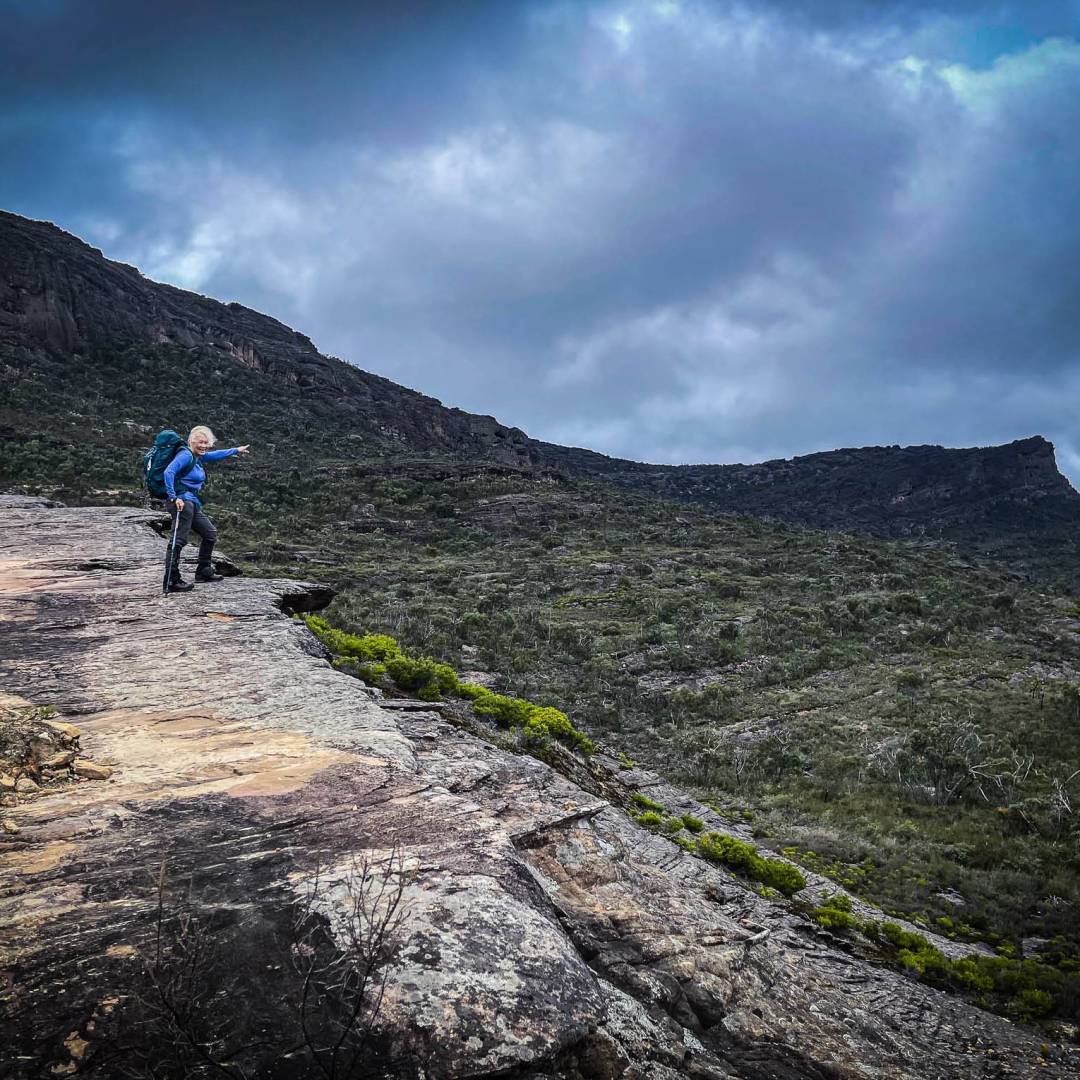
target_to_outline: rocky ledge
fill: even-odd
[[[327,589],[300,582],[234,578],[168,598],[160,596],[161,541],[152,530],[154,514],[128,509],[77,509],[0,499],[0,672],[7,707],[51,707],[79,728],[82,751],[110,774],[56,788],[4,810],[17,829],[0,837],[0,1076],[71,1075],[289,1077],[362,1075],[634,1078],[969,1077],[1073,1075],[1068,1059],[1024,1029],[851,955],[788,907],[761,899],[723,872],[638,827],[623,810],[533,758],[467,733],[424,705],[388,708],[355,680],[333,669],[303,624],[287,614],[327,602]]]

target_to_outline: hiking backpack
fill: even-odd
[[[173,430],[163,430],[155,437],[154,444],[143,455],[143,476],[146,489],[153,496],[164,499],[169,497],[164,485],[164,472],[178,452],[187,446],[185,440]],[[177,474],[178,480],[187,475],[195,463],[193,454],[191,463]]]

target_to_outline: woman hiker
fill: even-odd
[[[169,578],[169,592],[189,592],[194,586],[181,578],[179,567],[180,554],[192,529],[201,537],[195,580],[199,582],[221,581],[222,577],[214,572],[211,557],[218,532],[210,518],[204,514],[199,494],[207,476],[202,465],[249,452],[249,445],[220,450],[211,450],[216,440],[210,428],[200,425],[191,429],[186,446],[179,450],[164,472],[164,483],[172,515],[177,518],[175,540]]]

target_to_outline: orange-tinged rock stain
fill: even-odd
[[[354,760],[354,756],[346,751],[314,744],[305,733],[252,726],[207,712],[116,710],[81,719],[84,729],[92,739],[97,758],[118,764],[107,800],[176,798],[217,790],[237,796],[285,794],[302,786],[314,775],[329,766]]]
[[[78,853],[80,837],[98,832],[103,820],[130,817],[140,803],[223,794],[243,798],[285,795],[303,787],[317,774],[330,766],[361,761],[360,756],[334,748],[316,745],[304,733],[254,727],[207,713],[116,710],[79,718],[85,745],[91,744],[96,758],[116,764],[109,782],[89,780],[51,792],[19,807],[20,842],[0,854],[0,876],[16,880],[47,873]],[[56,916],[56,899],[34,889],[40,904],[19,904],[23,917]],[[383,764],[365,756],[364,764]]]
[[[244,798],[284,795],[303,787],[313,776],[333,765],[357,761],[357,756],[341,750],[317,746],[303,733],[254,728],[207,714],[195,716],[124,710],[80,718],[86,742],[92,740],[96,753],[118,763],[111,781],[87,781],[43,796],[20,808],[21,842],[0,854],[0,878],[15,882],[46,874],[79,855],[82,837],[98,833],[104,820],[137,814],[137,804],[166,799],[193,798],[212,793]],[[78,911],[83,902],[81,886],[71,883],[51,887],[46,881],[10,896],[0,919],[0,957],[12,958],[34,940],[37,929]],[[118,958],[129,955],[129,946],[117,945],[107,955]],[[54,1068],[57,1075],[69,1074],[72,1059]],[[9,932],[17,926],[17,939]]]
[[[13,852],[0,854],[0,876],[30,875],[48,872],[61,864],[66,856],[74,850],[74,845],[66,841],[57,840],[38,847],[34,846],[28,847],[21,846]]]
[[[358,756],[339,749],[316,745],[305,733],[253,726],[207,712],[121,709],[80,717],[83,746],[92,747],[95,760],[112,764],[116,769],[108,783],[90,780],[43,797],[25,806],[18,822],[28,830],[27,840],[34,841],[33,830],[36,824],[50,840],[71,838],[63,822],[77,834],[88,815],[106,813],[110,804],[193,797],[209,793],[225,793],[238,797],[286,794],[304,786],[315,774],[333,765],[359,761]],[[365,756],[363,764],[375,763]]]
[[[93,589],[96,583],[92,575],[83,571],[57,572],[47,573],[23,562],[0,562],[0,595],[17,593],[30,595],[47,589],[50,593],[65,593]]]

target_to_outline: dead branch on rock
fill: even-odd
[[[350,1080],[363,1066],[373,1027],[381,1008],[390,961],[397,947],[397,935],[405,914],[404,897],[407,881],[402,853],[396,845],[383,860],[362,856],[336,882],[326,877],[319,866],[308,884],[307,897],[293,921],[290,954],[300,987],[297,1011],[304,1047],[324,1080]],[[327,921],[331,937],[327,942]]]
[[[234,977],[222,977],[229,967],[221,962],[220,933],[192,901],[190,883],[186,895],[173,902],[168,893],[167,863],[163,859],[156,878],[157,903],[152,950],[142,957],[142,981],[127,1010],[133,1022],[133,1042],[118,1059],[110,1061],[110,1067],[129,1077],[164,1076],[219,1077],[231,1080],[248,1080],[248,1073],[233,1060],[249,1048],[236,1042],[236,1015],[229,1006],[237,989]]]
[[[178,892],[171,890],[164,860],[155,876],[156,906],[152,936],[140,954],[141,965],[133,987],[125,987],[125,1006],[109,1036],[99,1039],[82,1072],[140,1080],[257,1080],[282,1075],[281,1062],[288,1061],[288,1075],[299,1080],[353,1080],[376,1066],[386,1067],[371,1043],[405,911],[404,896],[408,882],[402,853],[396,846],[384,857],[365,856],[330,874],[320,867],[301,885],[302,901],[294,906],[285,928],[262,940],[267,924],[281,926],[272,909],[248,911],[237,920],[234,905],[195,895],[191,883]]]

